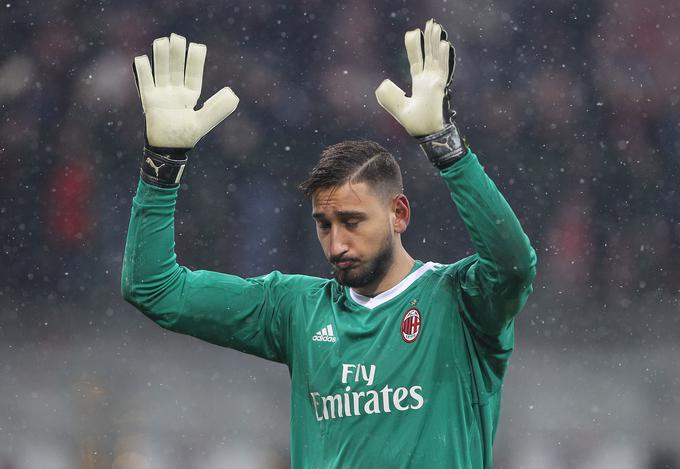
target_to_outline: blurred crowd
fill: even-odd
[[[538,254],[538,275],[520,334],[577,341],[585,335],[596,341],[624,344],[640,331],[678,330],[680,211],[677,190],[680,155],[680,3],[661,0],[477,1],[428,0],[421,2],[392,1],[210,2],[56,0],[48,3],[8,0],[0,5],[0,202],[1,264],[6,266],[0,287],[0,331],[39,336],[38,327],[52,306],[102,304],[107,313],[124,307],[119,291],[122,256],[144,138],[144,121],[130,66],[135,55],[150,54],[152,40],[175,32],[208,47],[201,102],[227,84],[241,97],[237,111],[196,146],[184,175],[176,214],[176,244],[180,264],[252,277],[274,270],[325,276],[330,272],[317,241],[308,203],[296,189],[327,144],[364,137],[381,143],[399,159],[414,213],[404,244],[419,259],[450,263],[472,252],[471,242],[443,185],[414,142],[375,101],[374,90],[385,77],[411,92],[402,34],[434,16],[447,30],[458,55],[452,93],[458,126],[518,215]],[[678,467],[670,463],[653,463],[650,467]],[[77,319],[62,314],[59,324]]]

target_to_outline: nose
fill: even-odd
[[[333,226],[330,231],[329,248],[329,252],[330,258],[335,258],[340,257],[348,251],[349,247],[345,236],[342,232],[341,228],[337,226]]]

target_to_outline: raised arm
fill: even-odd
[[[174,34],[170,37],[154,40],[154,75],[147,56],[136,57],[133,66],[146,120],[146,140],[138,189],[134,198],[123,263],[121,283],[122,294],[125,299],[162,327],[277,361],[286,361],[286,344],[287,318],[283,312],[273,306],[283,276],[275,272],[267,276],[249,279],[210,271],[193,271],[177,263],[174,248],[174,215],[179,183],[187,161],[187,152],[209,131],[235,110],[239,100],[227,86],[205,102],[202,108],[194,110],[200,94],[206,50],[204,45],[190,43],[185,64],[186,39]]]
[[[464,301],[463,311],[469,324],[483,336],[498,337],[523,306],[532,289],[531,284],[535,276],[536,255],[516,216],[458,132],[450,106],[450,90],[456,54],[440,25],[430,19],[426,26],[424,34],[418,29],[406,33],[405,41],[413,82],[412,97],[406,97],[404,92],[387,79],[376,89],[376,96],[380,104],[402,124],[409,134],[417,138],[423,150],[430,160],[440,171],[476,248],[476,254],[459,262],[458,281]],[[444,116],[450,117],[446,123]]]

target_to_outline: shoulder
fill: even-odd
[[[455,278],[466,271],[473,264],[479,259],[478,254],[474,254],[456,261],[457,262],[447,264],[435,262],[427,263],[432,265],[432,271],[434,275],[445,276]]]
[[[269,287],[274,289],[293,294],[300,294],[311,293],[331,287],[335,283],[330,279],[298,274],[288,274],[277,271],[273,271],[256,279],[259,280]]]

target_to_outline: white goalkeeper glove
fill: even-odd
[[[146,55],[135,57],[134,62],[135,81],[140,95],[146,122],[146,141],[142,177],[148,182],[165,187],[176,187],[186,162],[186,153],[206,134],[236,109],[239,99],[229,87],[224,87],[205,102],[200,109],[194,110],[201,92],[203,72],[207,48],[204,44],[190,43],[187,51],[186,38],[173,33],[169,38],[165,37],[157,39],[153,42],[154,71],[152,75],[150,61]]]
[[[446,32],[433,20],[429,20],[426,24],[424,36],[419,28],[405,33],[405,43],[412,80],[412,97],[406,97],[405,92],[389,79],[383,81],[375,92],[378,103],[397,120],[411,136],[419,137],[431,134],[444,129],[443,103],[446,92],[452,78],[455,65],[455,53],[453,47],[446,39]]]
[[[424,35],[419,28],[405,33],[405,43],[412,80],[412,95],[406,98],[405,92],[389,79],[384,80],[375,91],[378,103],[397,120],[411,136],[416,137],[429,159],[440,169],[448,167],[467,153],[467,148],[452,120],[455,114],[450,107],[450,87],[455,66],[455,50],[447,39],[447,32],[432,19],[426,23]]]

